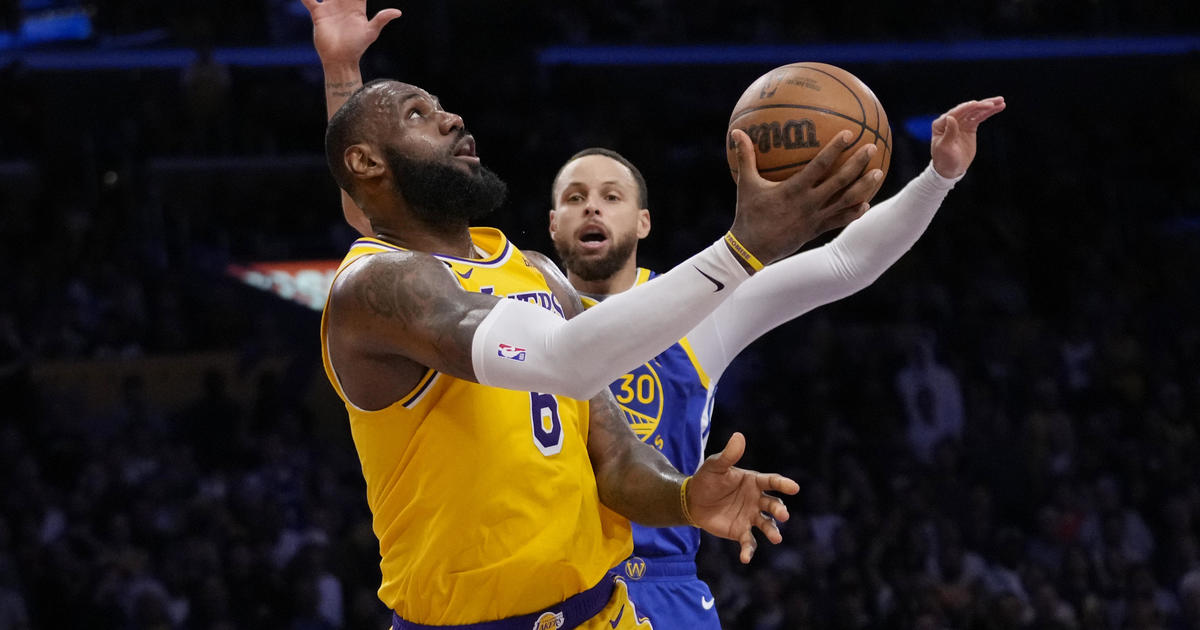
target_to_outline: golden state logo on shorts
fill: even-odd
[[[545,612],[540,615],[535,622],[532,630],[556,630],[564,625],[565,619],[563,613],[559,612]]]
[[[662,418],[664,401],[662,383],[656,368],[657,361],[653,361],[636,368],[629,373],[622,376],[612,383],[610,388],[617,401],[625,412],[626,418],[636,435],[645,442],[654,434]]]
[[[634,580],[639,580],[645,575],[646,569],[646,563],[644,559],[635,556],[626,560],[624,567],[626,576]]]

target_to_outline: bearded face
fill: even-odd
[[[384,151],[396,190],[407,202],[418,218],[431,225],[459,224],[476,220],[490,213],[503,203],[507,195],[507,185],[492,170],[477,164],[464,171],[449,154],[445,158],[424,161],[406,156],[393,147],[386,147]]]
[[[604,281],[617,273],[631,256],[639,239],[634,231],[624,234],[612,236],[610,245],[602,253],[598,254],[585,250],[581,242],[571,239],[555,240],[554,245],[564,267],[584,281]]]

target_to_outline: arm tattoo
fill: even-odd
[[[441,262],[429,263],[411,259],[402,261],[375,261],[354,286],[354,295],[361,308],[373,319],[386,320],[404,355],[425,365],[457,375],[473,375],[471,351],[475,327],[471,323],[475,318],[481,319],[488,309],[478,314],[475,306],[465,301],[471,294],[459,291],[448,278],[442,278]]]
[[[679,484],[683,477],[662,454],[636,437],[624,419],[622,410],[606,390],[591,400],[589,430],[593,435],[589,436],[590,453],[596,473],[601,499],[605,505],[630,519],[649,526],[673,526],[685,523],[677,500]]]
[[[414,275],[397,266],[387,265],[385,269],[373,268],[363,282],[357,284],[355,293],[361,304],[373,314],[384,318],[399,320],[404,324],[408,324],[421,316],[423,310],[419,299],[409,299],[411,293],[412,298],[429,297],[429,291],[421,288],[419,282],[412,282],[409,276]],[[384,273],[395,270],[395,273]]]
[[[349,97],[358,87],[362,85],[361,81],[347,81],[345,82],[326,82],[326,90],[333,96],[343,98]]]
[[[562,273],[549,258],[540,252],[523,250],[522,253],[535,269],[541,272],[551,291],[559,301],[564,310],[567,319],[573,318],[584,310],[578,293]]]

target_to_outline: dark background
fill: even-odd
[[[629,3],[445,2],[408,5],[363,60],[365,78],[392,77],[422,85],[465,118],[484,161],[510,183],[510,202],[488,220],[525,248],[552,251],[545,229],[550,180],[565,157],[586,146],[614,147],[639,165],[648,180],[655,228],[640,250],[640,264],[663,270],[721,235],[731,220],[735,189],[725,166],[723,140],[728,113],[746,85],[768,69],[794,60],[831,61],[870,84],[891,118],[897,149],[880,200],[894,193],[928,163],[928,142],[904,131],[904,120],[939,113],[964,100],[1003,94],[1010,106],[981,130],[979,157],[912,252],[869,289],[782,327],[744,352],[722,379],[712,439],[719,446],[734,429],[749,436],[747,466],[790,473],[803,483],[781,548],[762,548],[751,567],[737,566],[729,543],[706,538],[700,562],[728,628],[1200,628],[1198,421],[1200,414],[1199,246],[1200,22],[1194,3],[1012,0],[872,5],[650,0]],[[344,417],[320,371],[316,313],[239,284],[224,273],[229,263],[340,258],[351,239],[320,152],[324,117],[320,69],[311,58],[279,63],[222,61],[230,50],[261,45],[261,59],[309,46],[310,26],[300,0],[80,3],[0,2],[0,29],[84,10],[94,29],[84,38],[0,49],[0,416],[0,628],[88,626],[101,628],[384,627],[388,617],[376,598],[378,554]],[[549,46],[943,43],[1028,39],[1029,45],[1191,36],[1190,52],[1059,57],[853,61],[782,58],[752,63],[580,67],[537,63]],[[120,53],[125,63],[97,70],[96,60]],[[934,364],[919,362],[920,348],[933,350]]]

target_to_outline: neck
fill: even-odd
[[[623,292],[633,287],[637,277],[637,269],[635,257],[631,256],[625,265],[615,273],[603,279],[591,280],[585,280],[581,278],[572,271],[568,270],[568,279],[574,288],[581,293],[598,298]]]
[[[447,255],[462,258],[476,258],[477,254],[467,224],[435,227],[413,222],[407,229],[399,230],[391,226],[375,224],[371,225],[377,238],[410,250]]]

